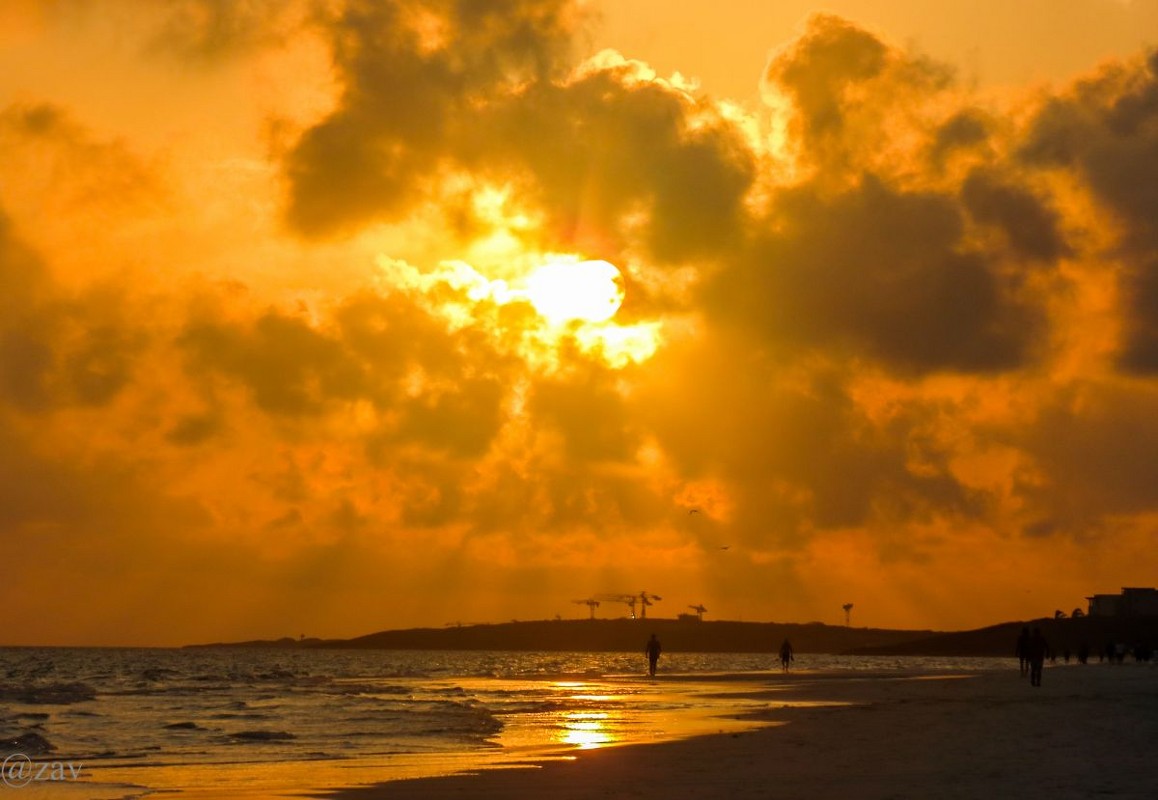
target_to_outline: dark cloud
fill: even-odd
[[[1158,219],[1153,210],[1158,207],[1158,52],[1151,52],[1145,60],[1132,65],[1112,65],[1095,77],[1079,83],[1072,92],[1050,100],[1035,117],[1018,153],[1023,162],[1032,166],[1076,171],[1096,196],[1122,223],[1121,249],[1113,256],[1124,266],[1121,273],[1126,319],[1120,364],[1127,370],[1143,374],[1158,373]]]
[[[339,339],[360,359],[366,362],[378,380],[395,381],[402,379],[411,367],[420,367],[424,373],[438,379],[455,379],[465,376],[474,367],[485,369],[494,365],[497,357],[486,342],[470,327],[451,332],[444,319],[426,310],[404,291],[397,291],[388,295],[362,294],[347,298],[335,312]],[[431,289],[430,296],[446,290]],[[450,291],[450,296],[463,299],[461,295]]]
[[[402,415],[401,422],[391,438],[401,442],[415,441],[433,449],[446,449],[461,457],[480,457],[489,449],[492,439],[503,422],[501,410],[505,394],[503,384],[493,378],[468,378],[456,382],[452,390],[428,393],[424,396],[400,404],[393,409]]]
[[[943,166],[945,162],[953,153],[972,150],[980,147],[988,142],[992,124],[988,116],[975,109],[965,109],[956,113],[936,129],[930,148],[930,158],[934,165]]]
[[[709,338],[693,350],[659,356],[633,410],[635,419],[645,419],[664,449],[676,460],[681,476],[722,478],[735,496],[735,518],[728,524],[728,534],[753,545],[776,548],[804,546],[816,530],[932,519],[937,516],[968,517],[982,513],[985,501],[961,485],[949,471],[950,452],[937,444],[933,431],[953,409],[915,406],[881,424],[868,419],[848,391],[851,374],[829,368],[800,371],[788,369],[782,361],[761,356],[751,343],[737,337]]]
[[[639,444],[638,432],[634,431],[628,407],[621,392],[616,389],[615,376],[608,371],[591,368],[582,375],[569,376],[565,379],[540,379],[533,384],[531,395],[531,411],[544,428],[557,430],[562,436],[566,454],[579,462],[600,461],[629,462]]]
[[[199,317],[187,323],[177,342],[186,357],[188,372],[201,387],[204,398],[212,405],[214,379],[224,378],[244,386],[257,407],[271,415],[288,419],[316,419],[357,401],[369,402],[386,420],[372,436],[371,452],[413,444],[462,457],[477,457],[485,453],[503,421],[500,411],[506,395],[504,359],[470,328],[452,332],[444,320],[422,309],[413,299],[401,292],[385,295],[354,295],[335,310],[336,325],[326,329],[283,311],[270,310],[251,323]],[[180,443],[195,443],[219,430],[224,421],[213,414],[186,419],[170,435]]]
[[[49,288],[48,280],[41,260],[16,238],[11,221],[0,208],[0,282],[6,289],[0,293],[0,368],[0,394],[7,402],[27,410],[42,408],[49,404],[49,375],[53,365],[53,349],[40,325],[36,309],[42,305]]]
[[[1023,363],[1039,332],[1039,313],[1013,295],[985,255],[969,249],[963,238],[963,219],[953,198],[938,193],[899,190],[868,174],[856,186],[833,197],[808,185],[780,193],[767,230],[761,232],[747,259],[722,271],[710,287],[707,298],[713,315],[723,323],[746,325],[776,345],[830,348],[864,354],[904,371],[926,372],[940,370],[983,372],[1011,369]]]
[[[308,235],[323,235],[377,219],[396,219],[415,200],[448,154],[457,127],[468,128],[487,105],[525,81],[544,80],[566,62],[575,11],[569,0],[508,0],[490,5],[458,0],[429,3],[352,0],[325,22],[333,43],[335,65],[345,88],[338,108],[322,122],[306,131],[286,160],[291,189],[288,217],[293,228]]]
[[[1002,231],[1016,255],[1049,263],[1073,254],[1066,242],[1059,229],[1060,216],[1032,192],[1011,182],[1007,182],[993,170],[981,168],[973,170],[962,185],[962,198],[972,217],[978,222],[996,227]]]
[[[78,402],[84,405],[97,406],[110,402],[130,381],[140,349],[141,335],[112,324],[99,323],[85,326],[82,343],[69,353],[65,362],[68,383],[72,388]]]
[[[1120,363],[1127,371],[1148,375],[1158,375],[1158,250],[1146,257],[1140,258],[1125,275],[1126,283],[1128,288],[1126,338],[1121,354]]]
[[[363,392],[365,385],[363,368],[339,342],[316,331],[301,320],[270,311],[249,327],[242,328],[224,323],[205,321],[190,322],[180,336],[179,345],[188,355],[191,370],[195,373],[221,373],[240,380],[249,390],[256,404],[267,412],[292,416],[320,414],[330,401],[355,398]]]
[[[553,238],[571,247],[625,241],[628,219],[642,209],[646,213],[642,222],[637,217],[629,222],[654,257],[662,261],[679,261],[717,254],[736,242],[744,220],[742,202],[755,177],[755,158],[737,129],[711,107],[661,83],[635,78],[632,65],[612,65],[566,82],[537,84],[497,107],[483,138],[468,146],[470,162],[485,173],[498,157],[505,168],[525,177],[529,194],[550,214]]]
[[[339,109],[305,132],[285,163],[292,190],[287,218],[302,234],[320,235],[408,215],[413,205],[431,194],[442,173],[457,166],[506,184],[515,180],[523,190],[521,200],[539,205],[549,217],[548,246],[575,248],[600,255],[623,245],[628,216],[646,212],[641,237],[657,259],[675,261],[711,254],[735,238],[742,227],[742,201],[755,176],[755,158],[740,133],[714,107],[664,83],[638,76],[639,65],[613,61],[572,74],[566,73],[578,11],[565,0],[510,0],[487,8],[470,3],[353,3],[331,22],[336,64],[346,86]]]
[[[1152,212],[1158,202],[1158,135],[1155,123],[1158,118],[1158,52],[1152,52],[1144,63],[1131,67],[1116,65],[1100,76],[1080,83],[1072,93],[1054,98],[1035,117],[1020,149],[1022,160],[1033,165],[1077,168],[1099,197],[1124,218],[1130,227],[1128,238],[1152,248],[1158,241],[1158,222]]]
[[[803,141],[815,147],[826,140],[839,137],[843,130],[852,87],[882,74],[887,65],[888,49],[879,39],[859,26],[834,15],[816,14],[809,19],[805,34],[771,61],[765,71],[764,80],[787,89],[793,97],[797,113],[798,134]]]
[[[260,46],[276,43],[286,31],[299,4],[278,0],[167,0],[160,4],[164,15],[151,47],[158,53],[176,54],[188,59],[205,61],[245,52]]]
[[[1158,511],[1158,488],[1152,478],[1158,468],[1158,428],[1153,421],[1158,402],[1158,393],[1152,385],[1134,382],[1100,383],[1082,381],[1055,393],[1041,408],[1041,413],[1032,425],[1005,434],[1009,440],[1031,455],[1033,474],[1017,485],[1030,524],[1042,531],[1092,533],[1113,520]]]
[[[765,87],[787,95],[792,102],[791,129],[793,143],[804,163],[827,170],[842,170],[886,147],[896,126],[953,80],[951,73],[945,66],[892,47],[862,27],[832,14],[818,13],[809,17],[804,35],[772,57],[762,78]]]
[[[175,423],[166,435],[166,439],[173,444],[181,446],[192,446],[204,443],[212,440],[228,430],[219,414],[206,413],[205,414],[185,415]]]
[[[102,406],[112,401],[131,380],[134,366],[149,334],[133,328],[123,318],[125,305],[118,291],[96,289],[75,295],[64,292],[53,283],[41,258],[18,240],[9,220],[0,208],[0,282],[5,288],[0,304],[0,400],[26,412],[42,412],[67,405]]]
[[[115,210],[137,215],[154,210],[165,198],[165,188],[156,171],[132,152],[123,140],[100,138],[74,119],[68,110],[50,103],[15,103],[0,110],[0,156],[12,184],[22,185],[22,204],[38,207],[45,213],[64,217],[73,225],[84,221],[87,216],[98,217],[98,225],[107,223],[110,212]]]
[[[32,137],[48,137],[69,126],[67,116],[61,108],[47,103],[29,105],[15,105],[4,110],[0,117],[4,126],[12,130],[18,135]]]
[[[470,326],[451,332],[443,319],[425,311],[402,292],[383,297],[370,295],[352,298],[337,312],[343,342],[367,365],[367,370],[374,375],[377,387],[371,399],[397,421],[395,426],[378,434],[379,444],[418,443],[462,457],[478,457],[485,453],[504,420],[501,410],[509,389],[508,379],[513,363],[479,332]],[[417,392],[407,390],[402,384],[417,374],[420,384]]]

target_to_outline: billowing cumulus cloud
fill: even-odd
[[[941,369],[988,371],[1020,365],[1036,333],[1039,312],[1016,296],[987,254],[967,246],[961,209],[955,200],[935,193],[894,189],[869,173],[856,186],[835,196],[810,186],[782,190],[772,217],[744,262],[719,275],[711,307],[726,322],[747,322],[777,344],[849,348],[918,372]]]
[[[591,249],[615,256],[630,237],[626,227],[639,228],[651,254],[664,261],[701,257],[737,236],[744,195],[753,180],[754,160],[738,130],[713,107],[674,84],[657,80],[647,66],[607,53],[572,72],[567,43],[581,16],[574,4],[553,0],[519,3],[482,12],[473,4],[355,3],[328,23],[344,88],[338,109],[305,132],[286,159],[291,191],[288,215],[291,225],[308,236],[343,231],[370,220],[394,220],[412,213],[416,203],[437,193],[438,185],[464,169],[498,184],[518,182],[525,204],[541,209],[550,221],[541,235],[546,247]]]
[[[352,2],[344,5],[326,22],[333,44],[334,62],[344,89],[337,110],[305,133],[287,159],[291,183],[290,222],[306,234],[322,234],[376,218],[392,218],[404,214],[437,174],[454,142],[469,136],[476,114],[526,81],[538,81],[558,72],[577,11],[563,0],[529,0],[492,5],[463,2]]]
[[[1158,312],[1158,226],[1153,211],[1158,198],[1158,56],[1154,53],[1132,64],[1107,66],[1098,75],[1080,83],[1070,93],[1050,100],[1035,118],[1018,152],[1024,161],[1035,166],[1076,171],[1121,227],[1119,250],[1111,256],[1121,264],[1126,306],[1126,333],[1121,359],[1125,368],[1152,375],[1158,367],[1158,329],[1154,328]]]
[[[1102,65],[1076,81],[1008,94],[976,92],[953,69],[854,20],[815,14],[790,41],[770,41],[759,97],[746,104],[704,94],[688,76],[660,74],[633,55],[588,46],[600,23],[587,4],[558,0],[245,3],[187,0],[148,7],[124,0],[117,59],[74,79],[108,104],[107,115],[52,81],[55,50],[40,52],[43,83],[0,77],[0,494],[0,541],[28,556],[0,586],[7,608],[36,599],[55,621],[16,620],[13,642],[158,643],[289,634],[353,635],[384,627],[573,613],[572,598],[645,588],[679,605],[702,602],[724,617],[832,620],[849,599],[875,624],[956,627],[1074,607],[1086,593],[1144,582],[1158,495],[1151,484],[1158,338],[1157,60],[1151,53]],[[204,125],[143,130],[133,105],[106,99],[123,66],[167,70],[189,94],[171,102]],[[576,285],[552,286],[537,267],[610,260],[628,294],[611,321],[536,312],[566,306]],[[74,37],[92,52],[113,40],[84,2],[43,8],[27,31]],[[1019,606],[1028,587],[1050,607]]]

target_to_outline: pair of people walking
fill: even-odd
[[[1035,627],[1031,633],[1028,627],[1024,627],[1017,641],[1016,650],[1019,660],[1020,673],[1022,677],[1029,675],[1031,686],[1040,687],[1044,662],[1049,654],[1049,647],[1039,627]]]

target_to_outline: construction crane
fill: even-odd
[[[706,607],[705,608],[702,604],[698,605],[689,605],[688,607],[695,611],[696,611],[698,619],[702,620],[703,613],[707,611]]]
[[[590,619],[595,619],[595,609],[600,606],[600,601],[594,598],[588,598],[581,600],[573,600],[572,602],[576,604],[587,605],[590,610]]]
[[[648,606],[652,605],[652,601],[659,601],[663,599],[656,595],[650,595],[644,591],[639,592],[639,599],[641,603],[641,608],[640,619],[646,619],[646,611]]]
[[[610,602],[620,602],[628,605],[630,612],[631,619],[636,619],[635,606],[638,599],[635,595],[621,594],[598,594],[594,599]]]

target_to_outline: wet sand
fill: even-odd
[[[756,716],[779,725],[741,733],[707,736],[682,741],[585,751],[568,760],[447,777],[398,781],[311,795],[339,800],[438,800],[442,798],[543,798],[573,800],[596,798],[771,798],[857,799],[1042,797],[1057,800],[1097,797],[1158,798],[1158,666],[1089,664],[1047,667],[1041,688],[1033,688],[1016,670],[955,677],[794,673],[787,684],[751,681],[751,695],[763,703]],[[789,703],[804,700],[838,705],[794,706]]]

